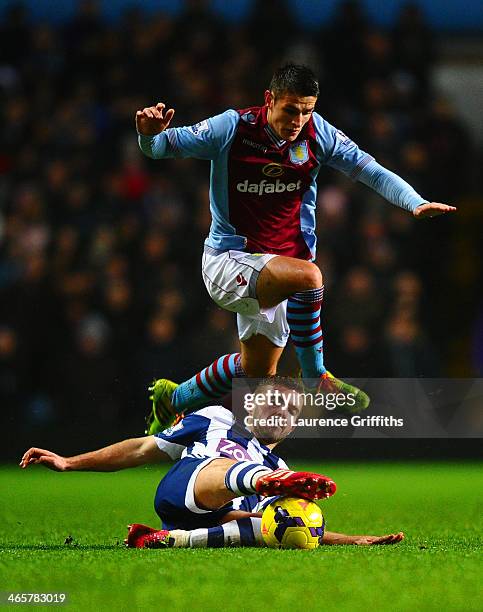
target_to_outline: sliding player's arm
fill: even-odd
[[[456,211],[456,207],[436,202],[429,202],[416,192],[413,187],[396,174],[381,165],[370,155],[359,148],[350,138],[323,119],[320,115],[314,112],[314,120],[320,152],[321,162],[340,171],[350,178],[363,183],[371,188],[391,203],[411,213],[417,218],[432,217],[451,212]]]
[[[64,457],[50,451],[34,447],[29,449],[22,458],[20,465],[24,469],[33,464],[40,464],[52,470],[61,472],[70,471],[90,471],[109,472],[154,463],[169,462],[174,459],[167,452],[160,449],[153,436],[129,439],[98,450],[70,457]]]
[[[28,450],[24,455],[19,465],[24,469],[33,464],[39,464],[55,471],[88,471],[109,472],[154,463],[175,461],[179,459],[187,445],[196,440],[205,423],[206,419],[195,414],[191,414],[186,417],[177,425],[153,436],[129,439],[98,450],[70,457],[64,457],[51,451],[34,447]]]
[[[361,535],[350,535],[326,531],[325,532],[322,540],[322,544],[327,545],[373,545],[394,544],[403,540],[404,536],[403,532],[381,536]]]
[[[333,532],[325,531],[321,543],[325,545],[371,545],[394,544],[401,542],[404,538],[404,533],[402,532],[380,536],[364,535],[351,535]],[[232,521],[251,517],[256,518],[262,518],[263,512],[258,512],[252,513],[239,510],[234,510],[224,515],[220,522],[222,524]]]

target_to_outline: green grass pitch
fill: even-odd
[[[338,484],[337,495],[321,503],[329,530],[375,534],[404,530],[407,540],[396,546],[366,547],[321,547],[314,551],[282,551],[266,549],[163,550],[127,550],[122,545],[128,521],[158,525],[153,508],[153,495],[161,473],[159,468],[151,467],[110,474],[79,473],[57,474],[36,466],[25,471],[10,466],[0,469],[0,486],[2,490],[0,552],[0,591],[45,592],[67,592],[70,601],[66,609],[81,610],[286,610],[482,610],[480,541],[483,481],[480,463],[339,463],[299,465],[293,467],[318,469],[332,476]],[[70,535],[74,541],[64,543]]]

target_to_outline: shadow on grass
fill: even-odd
[[[101,551],[126,550],[126,547],[120,543],[119,544],[109,545],[88,545],[72,544],[68,545],[64,544],[54,544],[50,545],[46,544],[13,544],[0,546],[0,552],[6,552],[15,550],[36,551],[45,551],[49,552],[58,551],[70,551],[74,552],[85,551]]]

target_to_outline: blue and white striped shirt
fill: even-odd
[[[258,463],[274,470],[278,468],[288,469],[286,463],[276,455],[266,446],[262,444],[248,431],[236,424],[234,414],[222,406],[209,406],[188,415],[175,426],[153,436],[159,449],[167,454],[174,460],[186,457],[201,458],[224,457],[239,461],[249,461]]]

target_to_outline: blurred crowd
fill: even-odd
[[[432,33],[416,6],[404,7],[392,31],[380,31],[369,24],[357,3],[342,2],[326,30],[310,33],[298,30],[288,5],[274,0],[255,1],[251,15],[242,23],[228,25],[211,12],[208,2],[187,1],[180,16],[148,15],[130,8],[114,26],[105,24],[94,1],[81,2],[75,19],[60,27],[34,22],[20,4],[9,9],[0,23],[0,292],[0,391],[3,419],[20,413],[30,422],[73,422],[90,415],[105,424],[146,411],[145,387],[156,375],[182,380],[223,353],[238,349],[234,316],[213,306],[200,277],[200,255],[210,221],[208,205],[209,164],[193,160],[150,161],[139,152],[134,126],[134,111],[162,100],[176,109],[174,125],[188,125],[227,109],[263,104],[263,94],[274,68],[286,59],[309,63],[321,77],[321,93],[318,111],[382,163],[408,180],[424,197],[451,204],[464,195],[468,170],[460,150],[472,148],[465,129],[446,102],[433,95],[430,76],[435,56]],[[443,304],[447,287],[443,251],[453,235],[450,219],[419,222],[367,189],[328,169],[321,170],[319,185],[319,263],[326,281],[326,299],[323,315],[327,363],[339,377],[434,376],[447,374],[445,354],[449,320]]]

